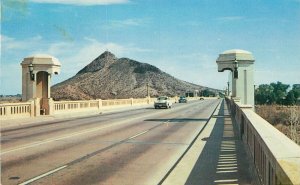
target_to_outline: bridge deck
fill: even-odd
[[[204,185],[213,184],[217,185],[226,184],[238,184],[243,185],[252,184],[256,184],[254,176],[254,168],[249,163],[243,143],[238,136],[237,127],[230,114],[224,101],[217,110],[212,118],[207,125],[204,131],[200,135],[192,147],[167,178],[163,184],[168,184],[173,185],[177,184],[194,185]]]

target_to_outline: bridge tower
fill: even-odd
[[[35,116],[40,115],[40,113],[48,115],[52,113],[51,112],[50,103],[54,100],[50,97],[51,77],[52,74],[59,74],[61,65],[57,58],[49,55],[40,54],[24,58],[21,64],[22,68],[22,101],[35,100]]]
[[[230,70],[232,75],[231,74],[231,79],[228,80],[231,81],[232,94],[232,98],[240,99],[241,104],[253,105],[251,106],[254,107],[254,76],[253,78],[254,67],[253,65],[255,60],[251,52],[243,50],[238,49],[234,49],[232,50],[228,50],[220,54],[216,62],[218,66],[218,72],[222,72],[226,70]]]

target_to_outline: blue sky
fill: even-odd
[[[62,64],[62,74],[53,77],[53,84],[63,81],[73,76],[81,69],[106,50],[113,52],[118,58],[127,57],[142,62],[151,64],[180,79],[213,88],[224,89],[228,80],[228,72],[218,73],[216,61],[219,54],[226,50],[233,49],[243,49],[252,52],[255,58],[255,85],[279,81],[289,84],[300,83],[300,0],[169,0],[2,0],[1,35],[1,87],[0,94],[14,94],[21,93],[21,62],[24,57],[39,53],[51,54],[60,60]]]

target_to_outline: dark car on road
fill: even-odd
[[[187,103],[187,100],[185,96],[181,96],[178,101],[180,103]]]

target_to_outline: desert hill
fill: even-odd
[[[53,86],[52,89],[52,97],[56,100],[71,100],[94,99],[131,98],[139,98],[147,96],[147,84],[149,88],[149,93],[151,97],[162,95],[173,96],[177,96],[185,94],[189,90],[191,91],[204,89],[205,87],[186,82],[175,78],[172,76],[162,71],[158,68],[152,65],[125,58],[118,58],[113,54],[107,51],[106,51],[82,69],[74,76],[67,80]]]

